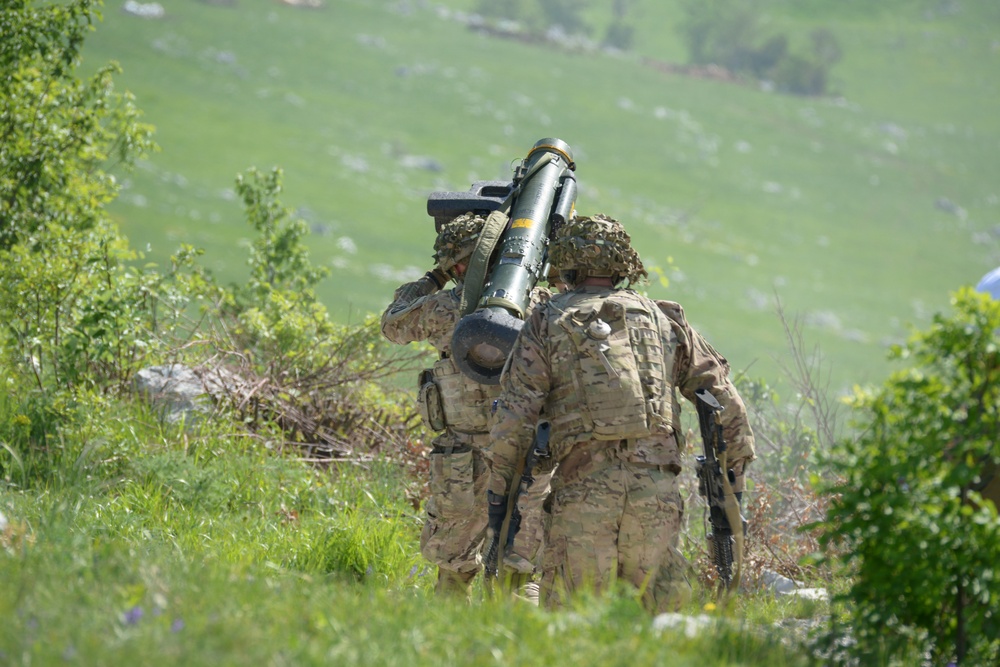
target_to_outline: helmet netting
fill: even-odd
[[[435,242],[433,259],[441,270],[446,272],[472,254],[485,223],[485,218],[471,213],[465,213],[442,225]]]
[[[634,284],[648,277],[638,253],[630,246],[630,237],[619,221],[602,214],[597,214],[591,217],[579,217],[565,224],[559,231],[549,250],[548,258],[552,267],[561,273],[575,271],[579,280],[587,276],[607,276]]]

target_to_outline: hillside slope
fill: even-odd
[[[994,2],[886,2],[770,2],[770,23],[799,36],[818,26],[830,27],[843,45],[844,59],[833,71],[840,95],[820,99],[776,95],[751,86],[679,77],[643,65],[642,56],[668,62],[683,59],[675,2],[634,4],[637,53],[574,52],[489,38],[468,29],[461,19],[473,2],[428,3],[339,0],[314,11],[266,1],[169,3],[161,20],[139,18],[115,0],[88,45],[88,66],[115,58],[125,67],[120,82],[136,95],[163,148],[131,176],[113,211],[134,244],[160,262],[182,241],[206,248],[206,262],[225,280],[240,280],[248,228],[232,192],[233,177],[248,166],[285,168],[286,201],[314,226],[313,259],[335,270],[320,293],[338,319],[352,321],[383,308],[397,283],[429,269],[433,226],[425,211],[426,195],[433,190],[465,190],[474,179],[509,178],[511,167],[541,137],[554,136],[571,144],[578,164],[581,213],[607,212],[626,222],[646,263],[669,279],[669,287],[653,280],[649,294],[683,302],[692,321],[741,369],[774,378],[786,346],[774,305],[776,296],[833,364],[835,387],[882,377],[885,345],[945,306],[949,290],[977,279],[1000,261],[1000,113],[1000,12]],[[590,9],[599,22],[610,1]]]

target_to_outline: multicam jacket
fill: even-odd
[[[698,389],[707,388],[723,406],[723,430],[732,466],[739,476],[748,462],[754,459],[754,443],[744,404],[728,377],[730,364],[688,324],[679,303],[650,300],[631,290],[584,286],[556,296],[530,313],[501,376],[501,392],[492,422],[491,435],[494,478],[490,485],[495,493],[504,494],[532,439],[534,426],[543,412],[551,424],[550,450],[556,462],[564,460],[578,445],[623,447],[625,460],[680,469],[680,394],[692,402]]]
[[[481,384],[463,375],[450,356],[452,334],[461,316],[462,285],[441,292],[428,280],[423,278],[412,283],[405,284],[396,290],[394,300],[387,308],[381,317],[381,331],[386,338],[399,345],[425,340],[437,349],[440,357],[431,370],[430,378],[422,372],[421,377],[434,382],[444,414],[444,429],[454,435],[479,435],[488,433],[490,408],[499,394],[499,386]],[[549,298],[549,292],[537,286],[532,293],[531,306]],[[485,439],[476,438],[476,444],[485,443]],[[421,401],[426,397],[423,389],[420,393]],[[435,430],[443,430],[434,425],[430,426]]]

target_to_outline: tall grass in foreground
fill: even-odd
[[[86,428],[59,436],[63,455],[51,458],[49,468],[15,463],[13,447],[3,450],[0,509],[8,520],[0,551],[0,616],[0,664],[333,664],[344,665],[495,664],[510,661],[520,664],[807,664],[802,652],[783,646],[769,625],[778,618],[817,611],[773,602],[761,604],[755,618],[744,627],[737,622],[755,604],[748,598],[731,618],[718,611],[718,626],[692,639],[680,631],[655,631],[648,615],[630,595],[621,592],[587,602],[571,612],[549,613],[520,602],[489,600],[477,586],[472,603],[434,598],[431,589],[435,575],[418,554],[419,516],[407,502],[402,467],[380,462],[323,469],[293,461],[267,448],[265,439],[227,433],[224,424],[205,424],[192,430],[163,426],[141,406],[120,404],[95,417],[104,426],[99,434]],[[0,401],[0,424],[17,424],[21,405]]]

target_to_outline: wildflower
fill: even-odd
[[[176,618],[171,625],[170,629],[172,633],[177,633],[181,631],[185,626],[184,622],[181,618]]]
[[[144,611],[141,606],[137,605],[126,611],[123,618],[125,625],[136,625],[142,618],[144,614]]]

